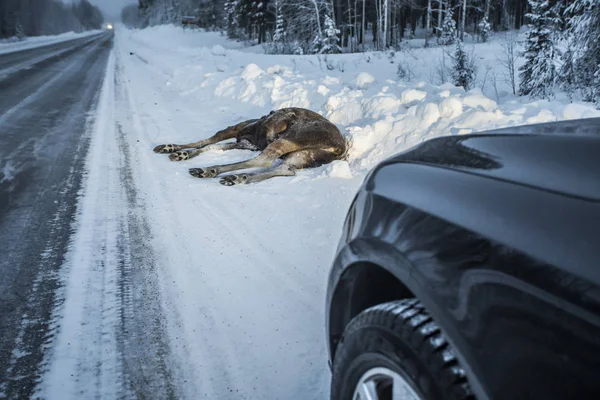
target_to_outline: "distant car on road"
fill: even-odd
[[[600,118],[506,129],[495,133],[436,138],[384,161],[369,174],[350,207],[328,283],[327,304],[327,334],[332,372],[331,399],[600,399]]]

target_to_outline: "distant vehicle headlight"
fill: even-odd
[[[107,24],[106,28],[110,30],[114,29],[113,28],[113,25],[111,24]]]

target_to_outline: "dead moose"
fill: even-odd
[[[268,168],[262,172],[236,174],[224,176],[220,179],[220,183],[227,186],[257,182],[277,176],[293,176],[298,169],[320,166],[345,157],[347,149],[346,141],[337,127],[318,113],[302,108],[283,108],[256,119],[247,120],[217,132],[214,136],[192,143],[179,145],[175,144],[167,144],[155,146],[154,153],[170,153],[169,158],[173,161],[181,161],[191,159],[208,150],[213,149],[225,150],[242,149],[261,151],[259,155],[249,160],[225,165],[219,165],[203,168],[193,168],[188,171],[193,176],[199,178],[211,178],[221,174],[233,171],[254,168]],[[216,144],[229,139],[236,139],[235,142]]]

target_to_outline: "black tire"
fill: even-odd
[[[405,299],[375,306],[362,312],[349,323],[337,348],[334,360],[331,393],[331,400],[352,400],[354,391],[362,376],[372,368],[384,367],[398,374],[408,381],[412,388],[422,399],[441,400],[475,400],[464,371],[460,366],[454,352],[446,340],[437,323],[430,317],[422,304],[416,299]]]

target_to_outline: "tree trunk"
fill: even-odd
[[[364,52],[365,33],[365,16],[366,12],[365,7],[366,0],[363,0],[362,5],[362,26],[361,41],[363,49]]]
[[[316,0],[312,0],[313,4],[315,8],[315,12],[317,25],[319,37],[322,37],[322,31],[320,21],[320,16],[317,2]]]
[[[336,19],[336,15],[334,1],[335,0],[331,0],[330,6],[331,8],[331,18],[335,25],[338,26],[339,26]],[[338,5],[342,4],[338,2]]]
[[[442,14],[443,4],[442,0],[438,0],[438,13],[437,18],[438,16],[437,23],[437,36],[439,37],[441,34],[442,18]]]
[[[375,3],[376,18],[373,25],[374,41],[377,50],[381,50],[381,32],[382,28],[381,19],[381,0],[376,0]]]
[[[429,35],[429,31],[431,27],[431,15],[432,11],[431,10],[431,6],[432,0],[428,0],[427,6],[426,17],[426,35]]]
[[[384,31],[383,40],[383,44],[384,48],[387,48],[389,43],[388,37],[389,33],[389,3],[388,5],[389,0],[384,0],[384,11],[383,15],[384,21],[384,26],[383,33]]]
[[[462,19],[461,23],[460,40],[462,41],[464,40],[465,24],[466,18],[466,14],[467,8],[466,10],[467,0],[463,0],[462,9]]]
[[[379,24],[379,19],[377,18],[375,18],[372,24],[373,43],[377,46],[378,40],[379,31],[379,27],[378,22]],[[376,16],[378,16],[377,9],[376,11]],[[377,1],[376,3],[376,8],[377,6]]]
[[[353,46],[352,51],[354,52],[358,50],[358,11],[357,13],[358,5],[358,0],[355,0],[354,5],[354,9],[353,40]]]

